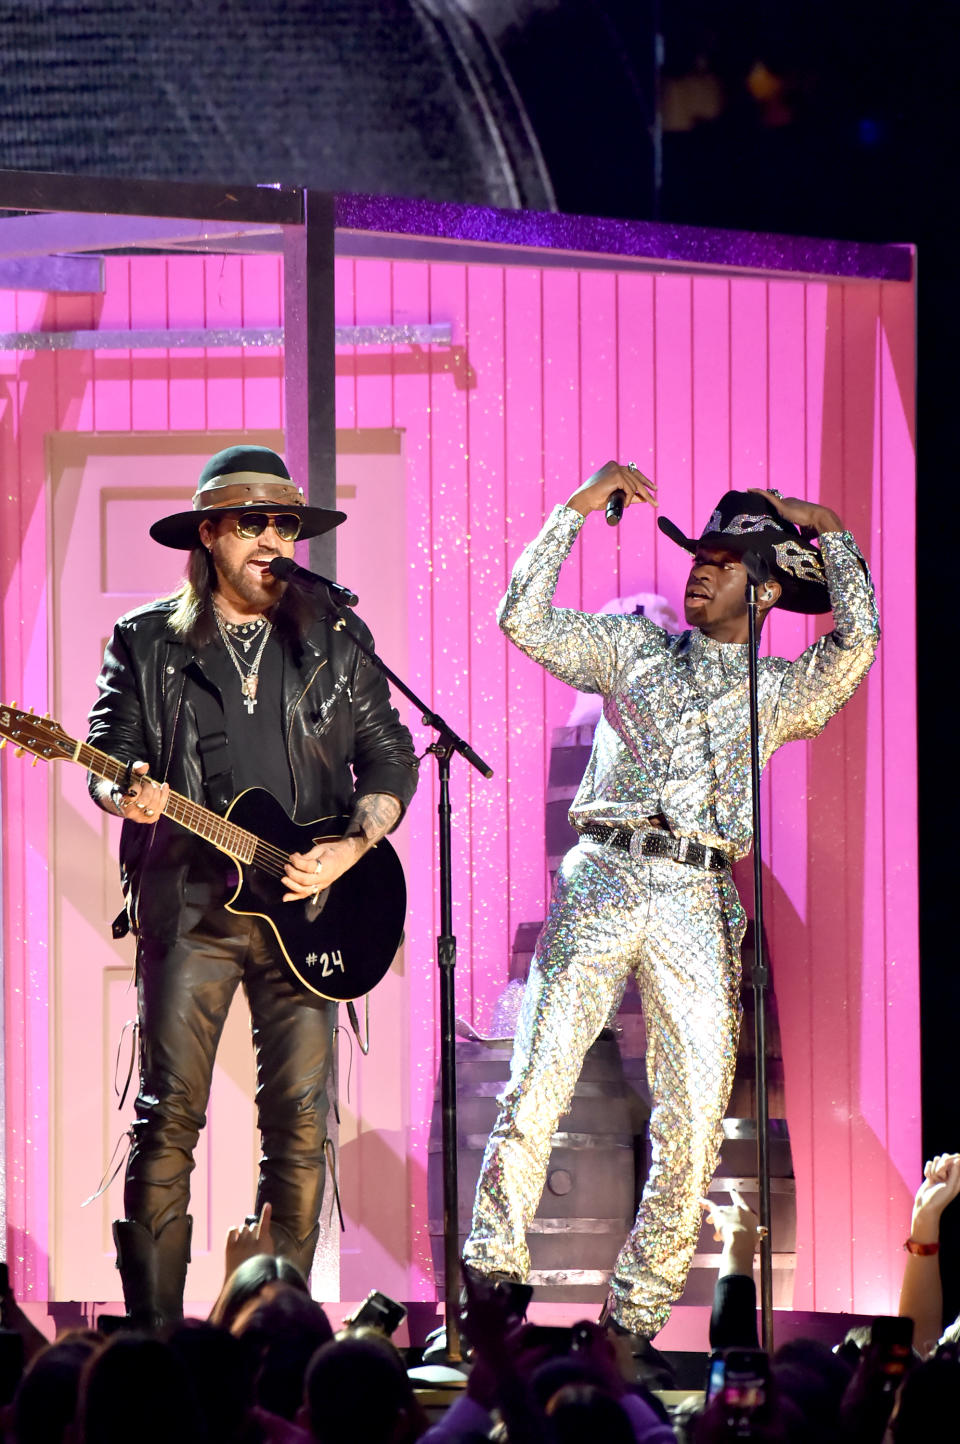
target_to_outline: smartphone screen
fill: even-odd
[[[725,1362],[723,1353],[718,1351],[713,1354],[709,1360],[706,1391],[706,1402],[709,1403],[720,1395],[723,1389],[725,1377]]]
[[[871,1349],[877,1359],[889,1388],[897,1388],[908,1366],[911,1357],[913,1336],[913,1320],[907,1317],[882,1316],[874,1319],[871,1328]]]
[[[724,1375],[722,1394],[725,1411],[728,1417],[738,1419],[753,1416],[763,1410],[767,1402],[769,1377],[769,1358],[762,1350],[727,1350],[724,1357]]]
[[[552,1356],[569,1354],[573,1344],[573,1329],[569,1327],[529,1324],[524,1335],[524,1346],[543,1348]]]
[[[351,1327],[367,1326],[377,1328],[391,1337],[408,1312],[405,1306],[393,1300],[378,1290],[372,1290],[349,1321]]]

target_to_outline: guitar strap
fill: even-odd
[[[209,807],[222,815],[234,799],[235,790],[222,704],[219,698],[206,682],[195,678],[191,690],[198,731],[197,751],[200,757],[205,791]]]

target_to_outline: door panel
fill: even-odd
[[[410,1073],[410,982],[403,946],[390,971],[370,999],[372,1048],[367,1058],[354,1057],[352,1082],[341,1098],[340,1154],[342,1199],[347,1228],[340,1242],[341,1298],[361,1300],[374,1286],[399,1299],[409,1298],[409,1265],[415,1221],[411,1213],[410,1089],[402,1084]],[[371,629],[378,653],[400,678],[409,678],[406,527],[406,469],[399,429],[363,429],[337,431],[337,504],[349,518],[337,531],[337,578],[359,594],[357,612]],[[408,828],[404,823],[392,839],[407,872]],[[392,697],[404,722],[411,723],[409,703],[399,694]],[[342,1079],[349,1071],[349,1048],[343,1047]],[[414,807],[429,805],[425,795],[414,800]]]
[[[94,808],[81,767],[57,763],[52,788],[52,1117],[51,1218],[52,1298],[89,1301],[118,1299],[120,1291],[113,1256],[110,1221],[122,1215],[122,1171],[101,1197],[83,1207],[132,1118],[135,1074],[121,1110],[114,1088],[115,1073],[126,1074],[131,1040],[122,1025],[136,1016],[132,938],[113,942],[109,923],[122,906],[116,858],[120,823]],[[158,546],[146,534],[152,521],[189,503],[193,481],[212,452],[239,439],[235,434],[55,435],[49,437],[53,712],[71,734],[83,737],[105,640],[119,615],[173,589],[182,574],[184,555]],[[247,1009],[239,993],[221,1041],[206,1129],[198,1147],[192,1183],[193,1259],[187,1282],[187,1303],[212,1301],[221,1287],[224,1234],[253,1207],[257,1146],[253,1100],[254,1070]],[[279,433],[258,433],[247,439],[276,447],[283,446]]]
[[[120,1291],[113,1258],[111,1221],[122,1216],[122,1171],[101,1197],[86,1205],[132,1119],[135,1073],[121,1110],[114,1077],[126,1078],[132,1041],[124,1026],[136,1017],[132,939],[112,941],[109,924],[122,905],[116,859],[120,823],[94,807],[80,767],[57,764],[52,789],[53,954],[51,962],[52,1035],[52,1296],[56,1299],[116,1301]],[[152,521],[189,504],[193,479],[212,452],[239,439],[235,434],[63,435],[50,436],[53,713],[73,736],[83,737],[104,647],[117,616],[175,588],[185,556],[158,546],[147,536]],[[381,1180],[364,1164],[374,1133],[386,1126],[402,1170],[407,1122],[396,1080],[405,1076],[404,1030],[394,1023],[407,1004],[402,952],[373,1002],[376,1044],[346,1109],[345,1200],[351,1226],[344,1242],[351,1266],[345,1296],[358,1298],[377,1282],[403,1295],[407,1221],[393,1194],[384,1200]],[[339,574],[360,592],[360,611],[386,660],[403,676],[407,669],[406,587],[404,470],[399,433],[354,433],[337,465],[341,502],[350,519],[338,534]],[[186,1294],[188,1305],[210,1302],[220,1290],[224,1234],[252,1207],[256,1177],[255,1076],[246,1003],[239,993],[221,1041],[205,1129],[198,1146],[191,1189],[194,1241]],[[312,1282],[317,1297],[339,1297],[340,1238],[335,1224],[323,1230]],[[246,439],[283,449],[279,433],[255,433]],[[365,1284],[364,1260],[371,1251],[379,1260],[376,1278]],[[403,831],[396,842],[403,857]]]

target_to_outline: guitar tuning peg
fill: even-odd
[[[7,739],[3,737],[0,741],[0,751],[7,745]]]
[[[15,757],[19,758],[23,756],[25,748],[21,747],[15,748]]]
[[[43,714],[43,720],[52,720],[51,714],[49,712],[45,714]]]
[[[29,714],[31,715],[35,715],[34,712],[34,708],[31,706],[29,710]]]

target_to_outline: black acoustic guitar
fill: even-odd
[[[241,793],[222,816],[171,790],[164,814],[235,860],[239,876],[238,888],[226,906],[234,914],[260,917],[271,927],[290,970],[309,991],[333,1001],[349,1001],[365,995],[386,975],[402,938],[406,904],[405,880],[396,851],[384,839],[314,900],[282,902],[284,868],[290,854],[342,836],[348,819],[334,814],[304,825],[293,822],[269,791],[254,788]],[[8,741],[37,758],[74,761],[101,778],[122,786],[127,778],[127,765],[67,735],[56,721],[0,705],[0,748]]]

